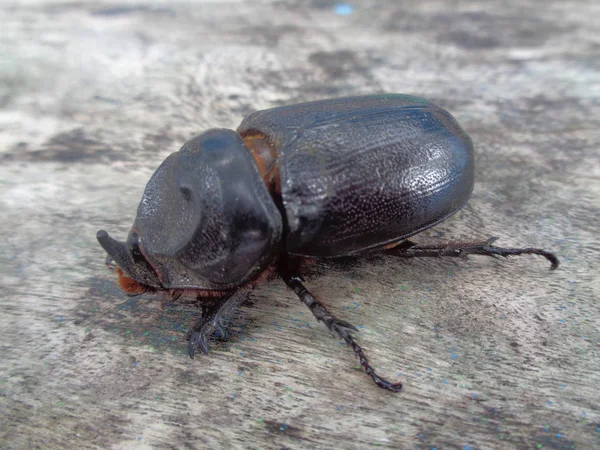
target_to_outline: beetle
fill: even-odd
[[[101,229],[96,236],[117,271],[121,288],[131,296],[146,292],[164,292],[174,300],[184,294],[214,299],[188,334],[188,354],[193,358],[197,348],[208,354],[207,338],[217,331],[223,335],[223,320],[245,300],[247,294],[255,285],[278,275],[322,323],[339,336],[353,349],[365,371],[379,387],[396,392],[403,386],[378,376],[351,333],[358,330],[351,324],[335,317],[305,288],[301,271],[303,261],[380,252],[401,257],[466,257],[472,254],[505,257],[533,253],[549,259],[553,270],[560,264],[555,254],[538,248],[504,248],[493,246],[493,240],[420,246],[406,239],[447,219],[464,206],[474,189],[473,143],[451,114],[428,100],[403,94],[382,94],[331,99],[278,107],[252,113],[244,119],[236,131],[212,128],[187,142],[160,165],[147,184],[134,223],[125,242],[116,241]]]

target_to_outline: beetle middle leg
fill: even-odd
[[[385,249],[384,253],[400,257],[438,257],[445,256],[466,258],[470,255],[500,256],[507,257],[528,254],[535,254],[545,257],[551,264],[550,270],[555,270],[559,265],[559,260],[554,254],[545,250],[536,248],[503,248],[492,245],[499,237],[492,237],[482,242],[450,242],[446,244],[420,246],[410,241],[404,241],[397,246]]]
[[[194,358],[197,346],[204,354],[208,354],[207,338],[217,330],[223,337],[225,333],[222,322],[228,316],[246,300],[249,293],[249,290],[240,290],[228,296],[217,299],[215,304],[203,311],[202,317],[196,323],[187,335],[188,343],[188,353],[191,358]]]
[[[309,307],[315,318],[326,325],[330,331],[337,333],[353,350],[359,359],[361,365],[367,373],[379,387],[395,392],[401,391],[402,386],[402,382],[393,383],[384,379],[377,375],[374,369],[370,364],[361,347],[354,339],[350,333],[353,331],[358,331],[354,326],[347,322],[335,318],[306,288],[302,283],[303,279],[299,276],[294,274],[285,269],[279,271],[282,278],[289,288],[291,288],[305,305]]]

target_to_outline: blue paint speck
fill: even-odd
[[[344,3],[339,3],[335,5],[335,13],[339,15],[343,15],[346,16],[352,14],[354,9],[352,5]]]
[[[424,437],[425,437],[423,433],[419,433],[417,436],[419,437],[417,438],[424,439]]]
[[[451,354],[451,359],[456,360],[458,358],[458,354],[454,353]]]
[[[559,433],[555,436],[559,439],[560,439],[564,436],[560,433]]]
[[[548,406],[552,406],[553,404],[553,402],[551,401],[549,401],[547,402]]]
[[[478,398],[478,394],[477,393],[473,393],[472,395],[472,399],[475,400],[479,399]]]
[[[467,445],[467,446],[464,447],[464,450],[472,450],[472,447]]]

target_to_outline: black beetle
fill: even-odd
[[[120,285],[128,294],[165,291],[173,300],[186,293],[216,299],[189,333],[189,355],[193,358],[197,347],[208,353],[207,338],[217,330],[222,333],[222,319],[245,300],[248,289],[277,273],[316,317],[352,347],[364,369],[379,387],[399,392],[402,383],[390,383],[377,375],[351,334],[357,328],[332,316],[303,286],[299,263],[307,259],[333,258],[379,251],[402,257],[466,257],[470,254],[507,256],[536,253],[550,260],[552,270],[560,263],[552,253],[536,248],[503,248],[492,246],[493,238],[483,242],[454,243],[434,246],[418,246],[405,239],[444,220],[462,208],[472,193],[474,176],[472,141],[450,114],[429,101],[409,95],[385,94],[317,101],[259,111],[247,116],[236,131],[212,128],[186,143],[179,151],[168,156],[148,182],[133,225],[126,242],[118,242],[102,230],[96,234],[99,242],[116,264]]]

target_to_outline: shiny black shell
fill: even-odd
[[[241,135],[258,132],[266,136],[277,152],[281,186],[281,197],[284,210],[284,246],[287,253],[315,257],[331,257],[348,255],[394,243],[432,226],[458,211],[470,197],[474,183],[473,149],[471,140],[449,113],[429,101],[413,96],[394,94],[385,94],[326,100],[280,107],[256,112],[245,118],[237,130]]]

